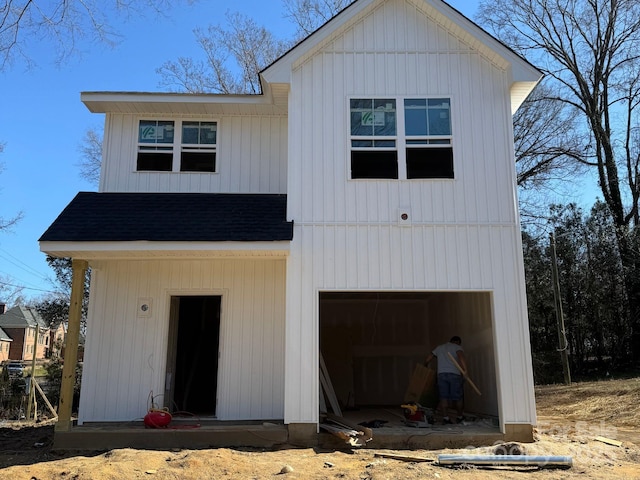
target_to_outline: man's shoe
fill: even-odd
[[[458,418],[457,416],[456,423],[458,424],[462,423],[467,420],[466,419],[464,416],[459,416]]]
[[[453,423],[450,419],[449,417],[443,417],[442,422],[443,420],[443,424],[451,424]]]

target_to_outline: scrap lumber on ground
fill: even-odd
[[[363,446],[373,439],[372,429],[368,428],[346,419],[344,417],[331,414],[326,414],[325,422],[320,424],[320,428],[321,428],[329,432],[353,446]]]
[[[618,447],[622,446],[622,442],[612,439],[600,436],[596,436],[595,438],[594,436],[594,440],[607,444]]]
[[[377,457],[393,459],[402,461],[413,462],[433,462],[436,460],[423,457],[420,457],[404,455],[388,453],[375,453],[374,456]]]
[[[321,389],[325,394],[334,413],[339,416],[342,416],[342,412],[338,401],[334,391],[333,386],[326,367],[322,353],[320,353],[320,368],[319,372]]]

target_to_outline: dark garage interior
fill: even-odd
[[[468,362],[469,375],[482,392],[481,397],[465,386],[465,411],[482,416],[498,417],[498,409],[491,292],[321,292],[319,297],[320,325],[320,350],[339,404],[344,410],[370,408],[399,408],[402,403],[416,363],[422,363],[431,349],[457,335],[461,337]],[[427,407],[435,407],[437,395],[435,387],[421,396],[421,403]]]

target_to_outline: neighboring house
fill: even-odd
[[[5,332],[0,328],[0,362],[2,362],[9,359],[9,355],[10,345],[12,341],[11,337]],[[0,315],[4,314],[6,310],[6,304],[1,302],[0,303]]]
[[[51,325],[49,332],[49,349],[47,353],[47,357],[57,357],[63,355],[63,350],[66,332],[65,329],[65,323],[60,320],[57,324]]]
[[[11,337],[5,332],[0,327],[0,362],[2,362],[9,359],[9,353],[12,340],[13,341]]]
[[[40,360],[45,358],[49,345],[49,330],[41,316],[34,308],[22,306],[15,306],[0,316],[0,326],[12,341],[9,348],[8,359],[17,360],[31,361],[36,352],[36,360]],[[37,336],[36,331],[38,326],[40,327]]]
[[[467,411],[495,418],[505,438],[530,440],[536,420],[512,134],[512,115],[541,78],[539,71],[441,0],[358,0],[261,72],[261,95],[84,92],[80,98],[91,112],[106,114],[103,163],[99,193],[79,193],[40,238],[41,251],[90,265],[92,274],[79,423],[124,421],[143,417],[151,391],[169,407],[224,421],[281,420],[288,426],[290,437],[313,439],[320,420],[319,362],[323,356],[342,406],[359,407],[401,405],[413,368],[434,346],[459,334],[469,360],[470,375],[484,395],[466,394]]]

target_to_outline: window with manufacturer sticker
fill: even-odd
[[[350,98],[350,179],[423,179],[454,178],[452,139],[451,108],[449,98],[399,98]]]
[[[210,121],[164,120],[139,120],[136,171],[179,172],[216,172],[217,136],[217,122]]]

